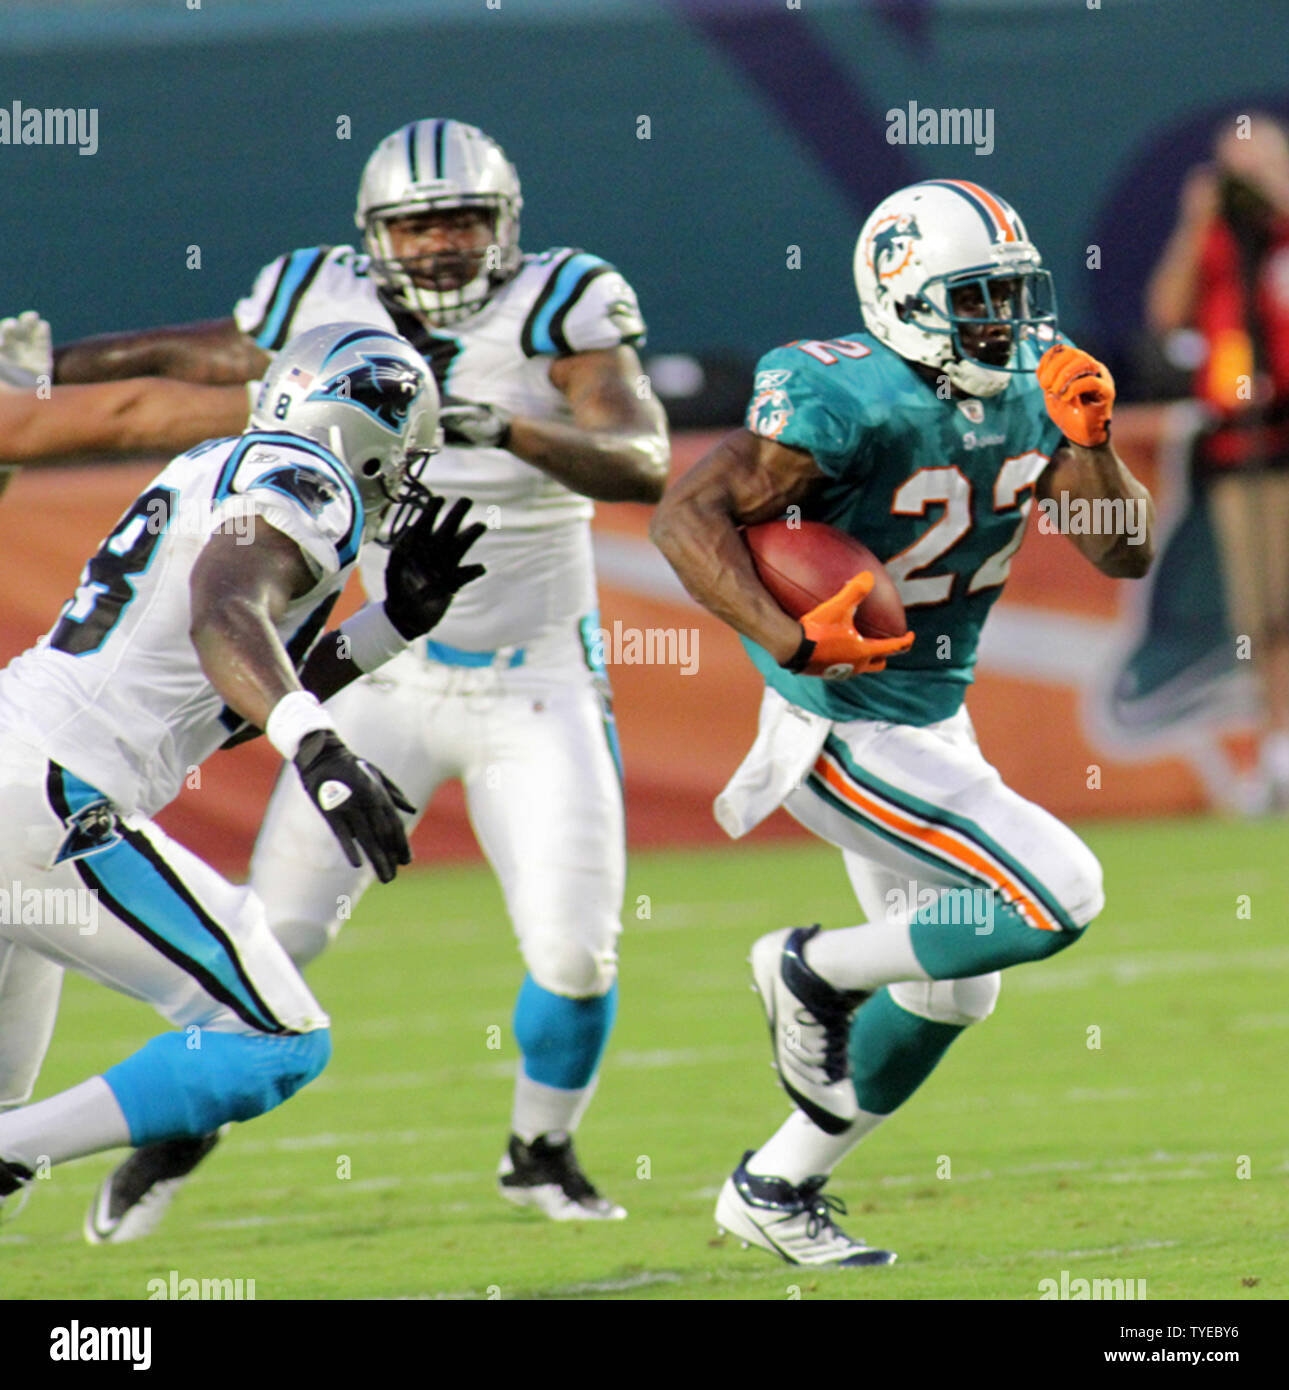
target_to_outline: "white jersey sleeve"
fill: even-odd
[[[553,264],[541,293],[535,299],[521,333],[521,345],[526,355],[565,355],[644,343],[645,327],[633,288],[615,268],[598,256],[579,250],[567,249],[546,255],[553,257]]]
[[[239,328],[267,352],[277,353],[289,338],[324,323],[350,319],[390,326],[389,316],[380,308],[367,272],[368,258],[348,246],[324,247],[298,249],[278,257],[260,271],[249,294],[237,302],[233,314]]]
[[[294,437],[259,432],[245,435],[228,460],[215,489],[212,530],[228,519],[250,514],[260,516],[294,541],[309,562],[315,579],[334,575],[354,562],[362,535],[364,514],[362,504],[350,475],[327,450]]]
[[[186,776],[243,723],[212,685],[192,640],[192,575],[216,529],[224,525],[242,544],[255,544],[254,526],[225,526],[238,517],[263,518],[292,538],[317,572],[315,582],[274,619],[275,630],[290,659],[298,665],[322,628],[353,566],[361,537],[362,509],[351,479],[327,450],[297,437],[260,432],[208,442],[173,460],[134,501],[84,568],[79,585],[48,634],[0,673],[0,726],[102,792],[124,812],[152,815],[176,796]]]

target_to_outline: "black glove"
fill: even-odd
[[[445,500],[433,494],[417,522],[403,530],[391,546],[385,577],[387,594],[384,603],[387,616],[400,635],[409,642],[425,635],[438,623],[458,589],[486,573],[482,564],[461,565],[465,553],[486,529],[480,521],[461,529],[461,523],[471,504],[468,498],[457,499],[436,531],[434,524]]]
[[[439,417],[446,444],[506,448],[508,444],[512,414],[499,407],[448,396],[443,399]]]
[[[404,828],[395,807],[413,815],[415,810],[398,787],[379,770],[353,754],[335,733],[321,729],[305,736],[293,760],[309,798],[321,812],[354,868],[362,866],[358,848],[364,850],[382,884],[394,879],[398,864],[410,863],[410,850]]]

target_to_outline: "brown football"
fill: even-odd
[[[761,582],[787,614],[797,619],[832,595],[857,574],[866,569],[874,575],[874,587],[856,612],[856,628],[862,636],[874,638],[900,637],[907,629],[904,608],[894,582],[880,560],[863,544],[835,528],[820,522],[778,520],[747,527],[743,533]]]

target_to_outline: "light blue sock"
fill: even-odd
[[[617,991],[616,982],[606,995],[576,1000],[549,992],[526,975],[517,999],[513,1019],[513,1029],[524,1060],[524,1071],[532,1080],[563,1090],[581,1090],[593,1080],[616,1017]]]
[[[276,1107],[322,1071],[331,1055],[330,1030],[321,1029],[298,1035],[237,1034],[202,1030],[193,1034],[173,1032],[154,1037],[137,1052],[103,1073],[126,1119],[134,1147],[167,1139],[207,1135],[226,1122],[247,1120]]]

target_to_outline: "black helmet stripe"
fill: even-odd
[[[401,340],[398,335],[373,325],[372,327],[353,330],[335,342],[330,348],[324,361],[324,366],[343,349],[356,342],[372,339],[389,339],[401,344]]]
[[[435,121],[434,138],[434,178],[439,179],[445,178],[444,159],[444,148],[447,120],[440,119]]]

